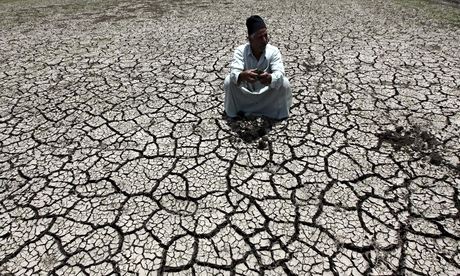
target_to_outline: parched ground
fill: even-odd
[[[460,275],[460,27],[458,5],[419,1],[312,0],[308,1],[188,1],[114,1],[0,0],[0,275],[408,275]],[[223,82],[234,47],[245,42],[245,17],[258,13],[266,19],[273,44],[281,48],[294,96],[290,119],[277,123],[251,118],[231,124],[223,118]]]

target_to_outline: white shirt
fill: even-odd
[[[266,45],[266,47],[259,60],[253,55],[249,42],[236,48],[230,67],[230,77],[232,82],[238,85],[238,76],[242,71],[250,69],[259,69],[271,74],[272,78],[271,84],[268,87],[262,84],[258,81],[254,83],[241,82],[239,86],[244,89],[245,88],[251,92],[259,92],[261,93],[265,91],[269,88],[277,89],[282,85],[284,73],[285,75],[281,54],[278,48],[269,44]]]

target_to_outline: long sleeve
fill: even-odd
[[[235,51],[233,57],[233,59],[230,66],[230,78],[233,83],[238,85],[238,79],[239,75],[244,69],[244,48],[240,47],[238,47]]]
[[[283,62],[282,61],[282,57],[280,51],[277,49],[273,55],[273,57],[270,63],[270,67],[272,72],[272,81],[270,85],[270,87],[276,89],[280,87],[282,85],[283,81],[283,77],[285,73],[284,68]]]

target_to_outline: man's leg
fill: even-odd
[[[231,82],[230,77],[230,76],[225,77],[224,86],[225,95],[224,102],[224,108],[227,116],[232,117],[237,117],[237,113],[239,112],[236,96],[239,89],[235,84]]]
[[[281,96],[281,98],[279,102],[279,112],[278,119],[283,119],[289,117],[289,110],[292,103],[292,96],[291,89],[289,81],[286,77],[283,77],[283,83],[281,87],[279,89],[279,93]]]
[[[275,119],[284,119],[289,117],[289,109],[292,102],[292,95],[289,81],[285,76],[283,79],[283,83],[280,88],[270,90],[260,95],[254,95],[243,93],[239,87],[230,81],[230,77],[228,75],[224,82],[225,97],[224,102],[224,106],[227,116],[232,117],[237,117],[239,112],[249,113],[249,114],[266,116]]]
[[[289,80],[285,77],[283,77],[283,82],[281,86],[275,89],[271,89],[263,95],[264,97],[260,99],[259,105],[261,108],[258,114],[266,116],[273,119],[280,120],[285,119],[289,117],[289,111],[292,101],[292,97],[290,85]]]

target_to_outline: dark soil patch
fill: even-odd
[[[269,118],[262,117],[258,117],[246,116],[242,113],[239,113],[237,118],[226,118],[227,123],[230,127],[233,132],[243,141],[247,143],[251,143],[257,140],[262,139],[258,142],[257,147],[259,149],[266,149],[268,146],[268,140],[267,135],[271,130],[277,121]]]
[[[379,148],[384,143],[388,143],[392,145],[393,149],[397,151],[403,150],[418,154],[427,158],[431,164],[438,166],[442,164],[444,160],[439,151],[438,146],[441,144],[434,135],[425,130],[423,130],[417,126],[407,129],[401,126],[399,126],[394,129],[396,130],[382,132],[377,134],[379,141]]]

